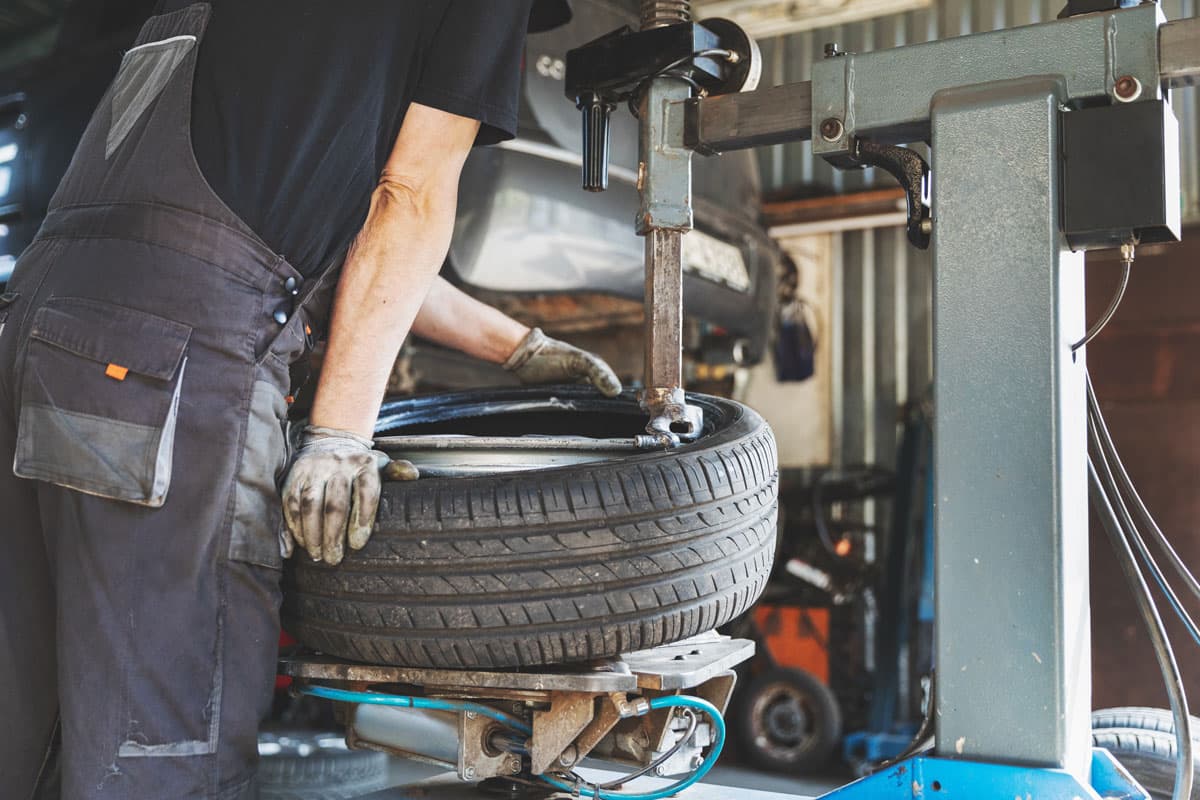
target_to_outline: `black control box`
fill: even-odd
[[[1177,242],[1181,234],[1180,148],[1178,122],[1169,103],[1160,99],[1064,111],[1062,128],[1063,166],[1063,227],[1072,250],[1116,248],[1135,238],[1139,243]]]

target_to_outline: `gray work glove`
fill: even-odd
[[[505,369],[514,374],[524,384],[544,384],[588,382],[606,396],[614,397],[622,392],[622,386],[620,380],[608,364],[598,356],[566,343],[546,336],[540,328],[534,328],[527,336],[504,365]]]
[[[343,560],[347,541],[352,549],[359,550],[366,545],[372,533],[381,493],[381,472],[386,471],[389,480],[416,480],[419,476],[417,469],[407,461],[392,461],[386,454],[373,450],[373,441],[345,431],[309,426],[305,431],[283,487],[283,508],[287,531],[283,547],[285,557],[290,556],[297,542],[314,560],[337,566]]]

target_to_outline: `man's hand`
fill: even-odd
[[[608,364],[596,355],[547,336],[536,327],[525,338],[505,363],[504,368],[515,375],[525,384],[540,384],[588,382],[606,396],[614,397],[622,392],[622,383]]]
[[[287,477],[283,490],[283,507],[288,537],[284,544],[284,556],[290,556],[296,542],[307,551],[312,560],[337,565],[344,559],[346,543],[354,550],[361,550],[370,539],[378,508],[381,490],[380,472],[387,468],[388,478],[396,480],[412,480],[418,477],[417,469],[407,462],[391,462],[386,454],[373,450],[373,442],[349,432],[309,426]]]

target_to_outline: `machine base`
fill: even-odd
[[[906,761],[823,796],[821,800],[884,800],[891,798],[910,800],[1007,800],[1033,798],[1040,800],[1149,800],[1149,795],[1106,750],[1094,750],[1090,786],[1083,785],[1070,773],[1059,770],[1026,768],[974,762],[919,757]]]
[[[296,681],[294,691],[334,701],[350,747],[377,750],[411,760],[455,769],[464,783],[517,781],[514,792],[502,787],[504,796],[530,795],[524,789],[550,775],[562,787],[583,758],[634,767],[629,772],[649,767],[659,777],[679,776],[678,789],[697,782],[714,764],[725,736],[722,716],[737,680],[733,668],[753,656],[755,643],[711,633],[601,663],[500,672],[412,668],[359,664],[313,654],[285,656],[279,662],[280,672]],[[687,706],[700,712],[677,713],[674,709]]]
[[[363,800],[440,800],[505,800],[505,796],[488,793],[484,788],[463,784],[453,772],[442,776],[373,793]],[[679,800],[812,800],[801,796],[788,794],[700,783],[690,788],[678,796]],[[664,787],[670,782],[665,780],[643,779],[639,782],[651,789]],[[589,770],[589,776],[604,780],[618,777],[617,773]],[[571,796],[564,793],[550,795],[550,800],[569,800]]]

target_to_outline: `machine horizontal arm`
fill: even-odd
[[[714,96],[688,101],[684,145],[706,155],[813,139],[813,83],[805,81],[742,93]],[[1190,18],[1162,25],[1159,34],[1159,69],[1161,80],[1176,88],[1200,84],[1200,18]],[[1069,22],[1069,27],[1085,43],[1102,40],[1106,32],[1102,21],[1086,20]],[[907,123],[894,125],[918,137],[926,135],[928,112],[911,110],[898,116]],[[1079,86],[1082,68],[1072,72],[1073,88],[1079,93],[1104,94],[1109,88],[1109,82],[1098,82],[1094,85]],[[1053,59],[1059,56],[1048,40],[1045,47],[1030,47],[1033,52],[1045,51]],[[914,70],[900,70],[896,64],[887,64],[887,72],[912,75]],[[970,72],[968,56],[957,60],[960,71]],[[1151,25],[1153,9],[1141,11],[1147,26]],[[914,47],[896,53],[896,61],[907,58]],[[980,41],[951,45],[968,51]],[[1106,75],[1102,68],[1090,70],[1090,74]],[[946,47],[943,41],[923,47]],[[1149,64],[1146,59],[1134,60],[1138,65]],[[1091,53],[1093,48],[1084,46],[1083,53]],[[986,76],[982,74],[973,79],[981,82]],[[1103,48],[1099,48],[1099,58],[1103,58]],[[1027,61],[1021,67],[1031,69]],[[1048,36],[1058,32],[1046,30]]]
[[[1200,79],[1200,18],[1191,18],[1165,24],[1159,32],[1160,64],[1162,78],[1176,88],[1195,85]]]
[[[689,101],[685,134],[687,146],[705,155],[715,155],[723,152],[811,139],[812,84],[807,81],[752,91]]]

